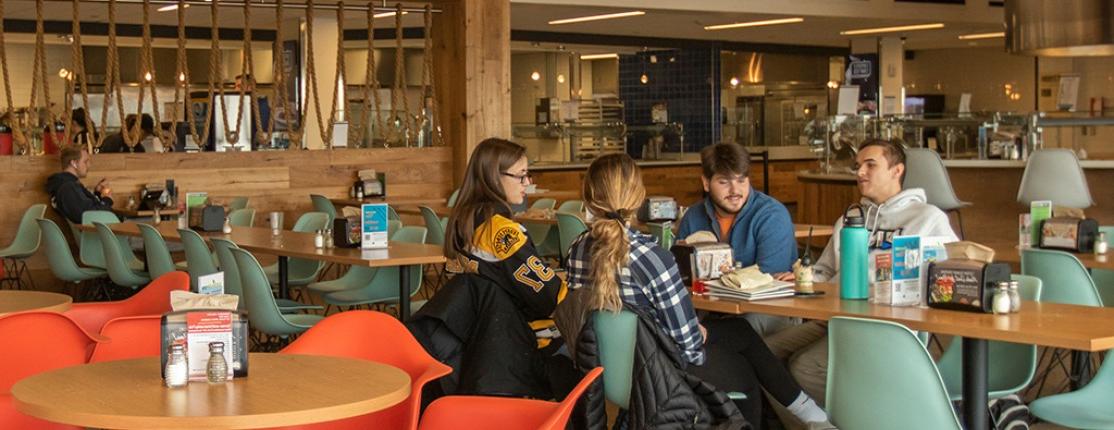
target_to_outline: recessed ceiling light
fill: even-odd
[[[901,26],[885,27],[871,28],[841,31],[840,35],[859,35],[883,33],[907,31],[928,30],[944,28],[946,24],[940,23],[934,23],[930,24],[922,24]]]
[[[533,81],[537,81],[540,80],[541,76],[539,72],[537,71],[533,71],[530,76],[530,77]]]
[[[989,39],[992,38],[1005,38],[1005,32],[993,32],[991,33],[981,33],[961,35],[957,39],[964,40]]]
[[[395,16],[396,12],[394,11],[390,11],[392,12],[387,12],[375,14],[374,13],[373,18],[382,18]],[[409,13],[403,10],[402,15],[406,15]]]
[[[614,13],[571,18],[549,21],[548,24],[552,25],[556,25],[576,23],[612,19],[645,15],[646,11],[630,11],[628,12]]]
[[[588,60],[611,59],[618,59],[618,53],[606,53],[604,54],[599,54],[581,55],[580,58],[582,60]]]
[[[168,5],[155,9],[159,12],[172,11],[178,9],[178,5],[176,4],[170,4],[172,5]],[[189,8],[191,6],[188,4],[184,4],[183,9],[185,8]]]
[[[805,20],[800,17],[794,17],[792,18],[787,18],[766,20],[745,22],[739,22],[730,24],[726,24],[705,26],[704,29],[710,31],[717,30],[752,27],[774,25],[787,24],[803,22]]]

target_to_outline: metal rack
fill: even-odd
[[[624,104],[616,99],[590,99],[577,102],[577,118],[571,123],[564,127],[569,142],[570,160],[575,161],[591,160],[604,153],[626,151],[626,127],[623,121],[624,115]]]

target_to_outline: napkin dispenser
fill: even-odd
[[[987,263],[975,260],[956,258],[930,263],[928,269],[926,298],[928,307],[988,313],[992,312],[992,300],[996,285],[1000,282],[1010,282],[1010,266],[1004,263]]]
[[[349,217],[338,217],[334,220],[333,229],[333,238],[335,246],[347,248],[356,248],[361,246],[361,226],[359,217],[347,216]]]
[[[675,257],[683,281],[689,285],[693,279],[707,280],[719,278],[722,274],[721,267],[725,265],[730,267],[733,263],[733,251],[729,244],[714,242],[706,242],[704,243],[688,244],[680,243],[673,246],[671,250]]]
[[[160,323],[160,368],[164,377],[170,346],[174,344],[182,344],[186,346],[189,334],[188,314],[192,312],[215,311],[221,311],[232,312],[232,344],[229,349],[232,353],[233,360],[229,364],[233,369],[234,378],[240,378],[248,376],[249,364],[249,346],[251,342],[249,334],[249,320],[245,311],[230,311],[218,309],[192,309],[190,310],[174,311],[163,314]]]
[[[1093,252],[1094,243],[1098,235],[1099,227],[1097,220],[1086,218],[1062,217],[1053,217],[1043,221],[1041,225],[1041,232],[1038,247],[1045,249],[1055,249],[1081,253],[1088,253]]]
[[[222,231],[226,216],[225,208],[223,206],[211,205],[205,205],[200,211],[190,210],[190,225],[192,229],[208,232],[217,232]]]
[[[650,222],[676,220],[678,213],[678,207],[676,202],[672,197],[658,196],[651,196],[646,198],[638,212],[638,219],[643,222]]]

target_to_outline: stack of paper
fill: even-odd
[[[764,285],[744,290],[730,287],[725,285],[719,280],[713,280],[703,283],[707,288],[707,294],[714,297],[737,299],[749,301],[778,298],[793,296],[795,292],[793,283],[782,281],[774,280]]]

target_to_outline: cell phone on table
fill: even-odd
[[[806,292],[796,291],[795,296],[804,298],[819,297],[825,295],[825,291],[820,291]]]

